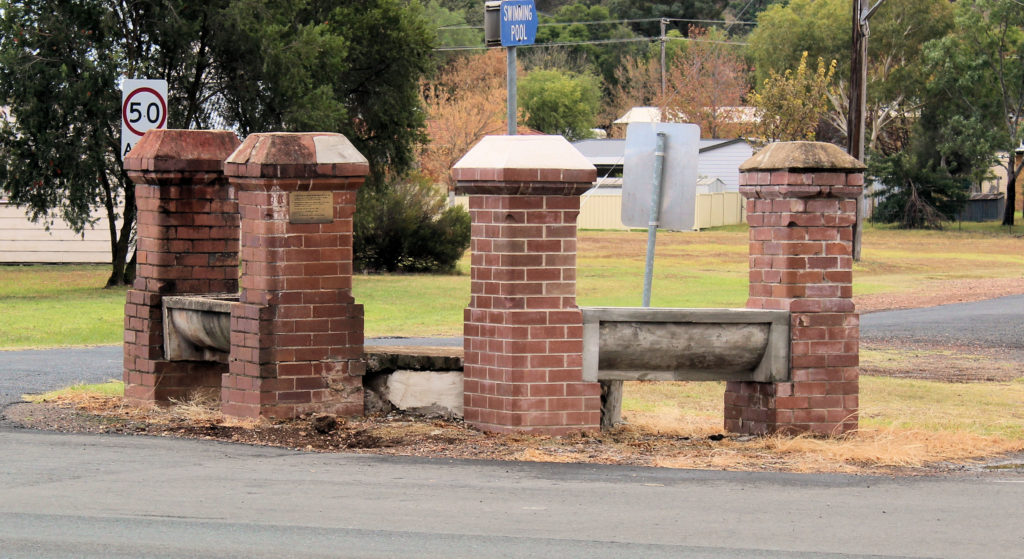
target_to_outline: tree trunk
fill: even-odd
[[[122,214],[123,221],[119,233],[116,227],[116,215],[114,211],[112,187],[105,176],[103,182],[106,195],[105,204],[110,225],[111,249],[111,274],[106,283],[106,287],[130,285],[135,278],[135,261],[134,254],[129,261],[128,256],[134,229],[136,217],[136,208],[134,188],[130,180],[124,179],[124,208]]]
[[[1009,226],[1014,225],[1016,200],[1016,185],[1017,179],[1024,170],[1024,157],[1018,165],[1015,159],[1015,154],[1011,152],[1008,165],[1007,184],[1006,203],[1003,216],[1002,225]]]

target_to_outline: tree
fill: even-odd
[[[632,41],[637,35],[627,26],[617,21],[607,22],[614,17],[607,7],[600,5],[589,6],[583,3],[578,2],[559,7],[551,16],[542,15],[540,21],[544,25],[538,28],[536,44],[567,43],[576,43],[588,41],[610,41],[606,43],[525,49],[524,62],[527,68],[559,69],[574,72],[578,74],[595,73],[601,75],[605,83],[614,83],[616,69],[621,58],[629,54],[640,52],[640,43]]]
[[[590,129],[594,126],[600,106],[601,95],[600,82],[596,76],[585,74],[577,74],[555,70],[533,70],[521,79],[518,86],[519,104],[526,115],[525,123],[531,127],[549,134],[560,134],[573,141],[591,136]]]
[[[976,180],[997,160],[996,153],[1000,151],[1011,154],[1003,164],[1007,172],[1007,197],[1003,225],[1013,225],[1017,181],[1024,170],[1024,163],[1016,164],[1013,154],[1024,141],[1024,12],[1024,6],[1010,2],[990,0],[972,0],[956,3],[956,28],[945,37],[929,42],[925,47],[928,74],[927,101],[922,114],[922,132],[935,147],[942,164],[956,174],[969,176]]]
[[[747,68],[742,59],[734,51],[735,47],[719,42],[726,38],[722,31],[691,27],[689,34],[690,41],[687,49],[674,59],[668,71],[667,81],[669,86],[664,104],[665,110],[670,116],[669,120],[682,120],[700,125],[704,138],[727,138],[738,137],[748,132],[747,126],[732,113],[733,108],[741,105],[749,90],[747,83]]]
[[[610,105],[617,116],[634,106],[657,106],[662,108],[663,120],[670,122],[690,122],[700,125],[703,137],[712,138],[738,137],[748,132],[747,126],[736,118],[731,108],[741,105],[748,91],[746,65],[731,45],[721,43],[725,38],[725,32],[692,27],[686,40],[675,29],[668,35],[681,40],[672,41],[667,52],[666,93],[661,95],[661,80],[660,61],[653,57],[646,59],[626,58],[619,68],[619,86],[613,88]]]
[[[133,189],[122,168],[119,151],[119,77],[166,78],[170,94],[169,127],[207,127],[215,115],[243,133],[279,130],[323,130],[344,132],[372,163],[371,189],[380,186],[386,169],[400,171],[410,166],[423,122],[419,101],[418,80],[429,68],[434,35],[417,1],[373,0],[356,4],[321,0],[211,0],[200,3],[177,0],[103,1],[35,0],[31,2],[0,1],[0,97],[11,109],[13,123],[2,123],[0,149],[7,156],[0,168],[0,186],[16,204],[26,206],[34,220],[62,219],[78,231],[88,226],[92,209],[103,206],[111,223],[122,217],[121,231],[111,230],[112,273],[107,285],[130,282],[134,269],[127,261],[135,216]]]
[[[48,223],[60,218],[78,232],[90,225],[94,208],[104,207],[110,226],[112,270],[108,285],[129,282],[133,272],[127,261],[135,216],[134,193],[120,163],[120,93],[117,85],[121,75],[165,78],[172,84],[170,104],[181,108],[170,115],[169,126],[184,127],[205,124],[209,115],[201,107],[202,78],[207,65],[205,36],[197,31],[216,4],[212,2],[197,7],[167,3],[111,3],[92,0],[71,3],[54,0],[0,3],[0,100],[9,105],[13,122],[0,122],[0,151],[6,155],[0,169],[0,187],[15,204],[27,207],[31,219]],[[165,41],[161,49],[147,41],[151,38]],[[123,219],[119,231],[115,224],[118,217]]]
[[[359,3],[324,0],[232,0],[218,21],[215,60],[226,117],[237,124],[241,134],[274,130],[328,130],[344,133],[370,161],[374,178],[367,185],[374,189],[387,171],[402,172],[412,165],[416,143],[422,141],[423,112],[419,104],[419,79],[431,70],[431,50],[437,38],[433,26],[426,21],[419,1],[393,0],[371,0]]]
[[[889,156],[879,155],[871,159],[870,172],[883,186],[873,195],[880,200],[872,219],[889,223],[897,223],[903,228],[924,229],[942,229],[942,221],[951,221],[956,217],[968,199],[969,181],[952,176],[947,169],[939,167],[928,156],[926,147],[918,145],[913,149],[907,149]]]
[[[758,120],[756,127],[758,135],[768,141],[814,140],[816,127],[829,107],[829,92],[836,65],[835,60],[827,68],[823,60],[819,58],[817,72],[811,72],[807,67],[807,53],[804,53],[795,70],[788,70],[782,75],[772,72],[762,85],[761,91],[755,93],[750,97],[751,104],[755,107]]]
[[[851,31],[850,0],[792,0],[785,3],[772,4],[757,17],[757,25],[748,38],[747,52],[754,70],[754,82],[759,85],[771,77],[771,73],[779,74],[796,67],[805,53],[811,59],[838,60],[837,71],[842,75],[849,75],[848,65]]]
[[[922,47],[927,41],[944,36],[952,24],[952,9],[948,0],[886,0],[871,19],[871,35],[868,54],[868,94],[866,110],[866,144],[868,149],[888,154],[902,149],[899,139],[907,137],[907,130],[898,128],[913,121],[920,108],[926,78],[923,72]],[[773,72],[780,74],[798,64],[803,52],[807,52],[810,59],[837,60],[837,83],[830,96],[832,107],[824,116],[840,139],[845,138],[849,107],[848,86],[851,26],[850,2],[846,0],[793,0],[787,3],[774,3],[758,16],[758,26],[749,36],[748,56],[754,67],[756,83],[762,83]]]
[[[506,67],[505,54],[499,49],[491,49],[482,54],[466,56],[453,61],[432,79],[423,82],[421,92],[427,116],[428,140],[421,145],[418,157],[420,171],[437,183],[453,187],[450,169],[470,148],[486,135],[506,133]]]
[[[776,3],[780,3],[783,0],[731,0],[726,11],[727,17],[731,17],[737,20],[745,21],[752,20],[771,5]]]
[[[645,36],[657,36],[660,32],[658,18],[674,18],[698,20],[720,19],[724,10],[729,4],[729,0],[695,0],[677,1],[639,0],[606,0],[604,3],[612,14],[619,18],[628,19],[650,19],[654,21],[641,22],[637,24],[636,29]]]
[[[467,22],[467,11],[479,7],[482,13],[482,7],[477,6],[477,2],[472,2],[473,7],[457,5],[462,3],[444,2],[437,0],[430,0],[425,6],[425,19],[437,27],[437,45],[442,46],[472,46],[485,44],[482,30],[471,28]]]

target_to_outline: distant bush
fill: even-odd
[[[912,153],[901,152],[890,156],[875,156],[870,161],[869,174],[884,185],[873,195],[880,199],[872,219],[884,223],[897,223],[901,228],[916,229],[941,229],[943,221],[953,221],[966,203],[969,196],[969,181],[964,178],[951,176],[947,170],[924,163]]]
[[[414,175],[374,188],[366,188],[360,191],[354,223],[354,257],[356,270],[366,272],[402,272],[417,273],[432,272],[445,273],[452,272],[470,243],[470,216],[462,206],[447,207],[445,194],[423,176]]]

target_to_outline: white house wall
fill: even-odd
[[[750,145],[745,142],[738,142],[711,150],[699,154],[698,161],[698,175],[712,178],[719,178],[725,183],[727,191],[739,191],[739,166],[753,155],[753,150]],[[703,148],[706,140],[701,142]]]
[[[110,263],[110,244],[107,218],[103,217],[91,228],[87,228],[82,235],[77,235],[61,221],[56,221],[52,226],[50,231],[46,231],[43,225],[30,222],[26,216],[24,210],[8,203],[0,201],[0,263]]]

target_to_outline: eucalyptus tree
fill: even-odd
[[[26,207],[32,219],[47,221],[62,219],[78,232],[91,225],[94,210],[103,208],[112,225],[120,219],[121,228],[110,227],[112,272],[107,285],[130,283],[134,268],[128,260],[135,217],[135,197],[120,160],[120,79],[127,78],[167,79],[169,94],[168,127],[195,128],[218,122],[245,134],[264,131],[317,130],[344,132],[372,163],[371,189],[380,186],[387,171],[401,172],[412,165],[415,144],[422,139],[423,114],[419,100],[418,80],[430,70],[432,49],[437,35],[418,1],[373,0],[357,3],[335,0],[81,0],[0,1],[0,104],[10,106],[11,117],[0,123],[0,188],[14,203]]]

